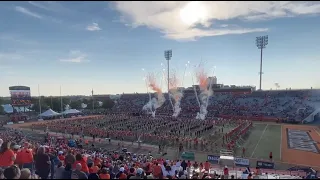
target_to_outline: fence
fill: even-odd
[[[280,120],[277,118],[268,117],[260,116],[240,116],[224,115],[219,115],[220,118],[231,119],[249,119],[255,121],[273,122],[276,122]]]
[[[271,175],[280,175],[280,179],[281,177],[282,176],[293,176],[306,177],[306,172],[302,171],[288,171],[284,170],[266,169],[260,169],[262,173],[263,173]],[[231,175],[235,175],[233,176],[237,177],[241,176],[246,169],[247,168],[241,167],[228,167],[230,176]],[[221,166],[217,165],[211,165],[210,168],[211,173],[213,173],[212,171],[216,172],[216,174],[223,175],[223,169]],[[251,171],[254,171],[255,169],[256,168],[251,168]]]

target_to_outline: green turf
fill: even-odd
[[[245,140],[246,141],[244,145],[244,146],[246,150],[245,156],[248,157],[250,157],[255,148],[256,144],[257,144],[262,133],[266,126],[266,124],[254,124],[249,135]],[[236,153],[238,157],[242,155],[242,150],[240,149],[238,149]]]
[[[276,160],[280,160],[280,155],[281,135],[281,125],[273,125],[269,124],[266,128],[264,133],[262,134],[261,139],[254,152],[252,155],[252,158],[256,158],[269,159],[269,153],[272,152],[273,154],[273,159]]]

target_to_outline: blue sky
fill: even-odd
[[[162,70],[167,67],[164,57],[164,50],[172,48],[173,54],[170,70],[175,72],[181,83],[186,63],[190,61],[183,84],[185,86],[192,86],[193,67],[201,62],[210,76],[213,66],[216,66],[215,74],[219,83],[242,85],[259,85],[259,63],[260,53],[255,44],[255,37],[263,35],[269,35],[269,43],[264,51],[263,78],[263,89],[275,88],[275,83],[279,83],[281,88],[301,88],[320,87],[319,79],[320,49],[319,43],[320,21],[320,4],[315,2],[136,2],[24,2],[0,2],[0,96],[9,95],[8,86],[17,85],[31,86],[31,94],[38,95],[38,83],[42,95],[59,95],[59,86],[62,85],[62,95],[69,95],[80,94],[89,95],[92,88],[98,94],[140,92],[146,92],[146,86],[143,77],[148,71],[156,74],[160,85]]]

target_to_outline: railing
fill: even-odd
[[[288,171],[284,170],[266,169],[260,169],[262,174],[286,176],[307,177],[306,176],[306,172],[302,171]],[[237,177],[241,176],[246,169],[247,168],[241,167],[228,167],[230,176],[231,175],[235,175],[233,176]],[[211,174],[213,170],[215,172],[217,173],[215,174],[223,175],[223,169],[221,166],[217,165],[211,165],[210,168]],[[250,168],[250,170],[254,172],[255,170],[255,168]]]
[[[261,116],[240,116],[224,115],[219,115],[220,118],[224,118],[229,119],[233,118],[234,119],[249,119],[255,121],[262,121],[277,122],[278,120],[278,118],[274,118]]]

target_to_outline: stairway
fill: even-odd
[[[320,108],[317,109],[308,116],[302,121],[303,124],[310,123],[312,123],[314,120],[315,115],[319,113],[320,112]]]

